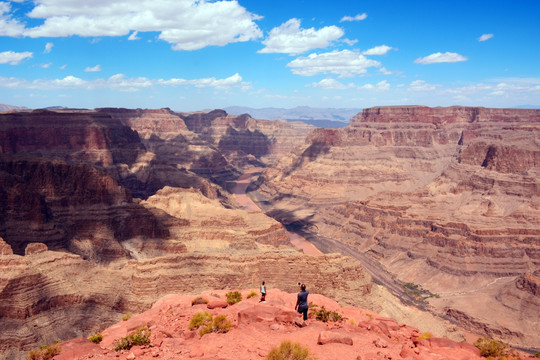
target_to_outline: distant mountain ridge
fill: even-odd
[[[5,112],[15,110],[19,111],[20,110],[28,110],[28,108],[23,106],[17,106],[4,104],[0,104],[0,112]]]
[[[290,121],[302,121],[320,127],[342,127],[346,126],[351,118],[361,112],[363,108],[314,108],[306,106],[301,106],[289,109],[283,108],[254,108],[238,106],[225,107],[224,110],[233,115],[248,114],[254,118],[267,120],[284,119]]]

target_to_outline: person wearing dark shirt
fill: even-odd
[[[305,289],[307,288],[305,284],[301,284],[301,290],[298,294],[296,303],[295,308],[298,312],[299,313],[303,314],[303,321],[307,320],[307,315],[309,306],[308,305],[308,299],[309,291]]]

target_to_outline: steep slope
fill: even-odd
[[[522,346],[532,346],[539,341],[538,309],[530,299],[530,293],[513,291],[515,277],[529,276],[540,268],[540,114],[540,110],[465,108],[385,107],[368,109],[351,120],[350,126],[342,130],[316,130],[309,135],[309,141],[302,150],[284,159],[275,167],[265,171],[252,189],[273,216],[306,232],[320,248],[326,251],[340,251],[375,260],[402,283],[417,283],[451,301],[430,300],[439,312],[470,326]],[[510,292],[522,299],[522,306],[505,306],[502,295]],[[471,302],[485,296],[494,301],[488,305]],[[488,315],[495,310],[502,315],[496,319]],[[469,294],[461,299],[461,292]]]

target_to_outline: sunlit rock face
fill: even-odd
[[[540,110],[469,108],[465,107],[433,108],[417,106],[369,108],[354,117],[347,128],[338,130],[318,129],[310,133],[305,146],[265,171],[251,188],[256,196],[268,206],[268,213],[321,238],[336,240],[376,259],[401,281],[419,283],[435,293],[453,295],[453,301],[433,300],[442,313],[451,313],[454,308],[485,325],[486,333],[497,334],[515,343],[529,346],[538,341],[538,325],[532,320],[539,316],[539,307],[528,305],[521,308],[505,306],[499,293],[515,287],[513,279],[538,270],[540,261]],[[488,294],[494,304],[474,306],[468,291],[477,299]],[[496,319],[487,314],[495,309],[506,315]],[[337,250],[329,242],[320,241],[327,251]],[[531,297],[516,290],[511,293]]]

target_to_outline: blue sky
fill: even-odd
[[[168,107],[182,112],[239,105],[258,108],[308,106],[317,107],[362,108],[371,106],[415,104],[433,106],[461,105],[495,107],[540,106],[540,0],[494,1],[374,1],[261,0],[217,1],[170,0],[32,0],[0,1],[0,103],[36,108],[56,105],[90,108],[110,106],[136,108]]]

